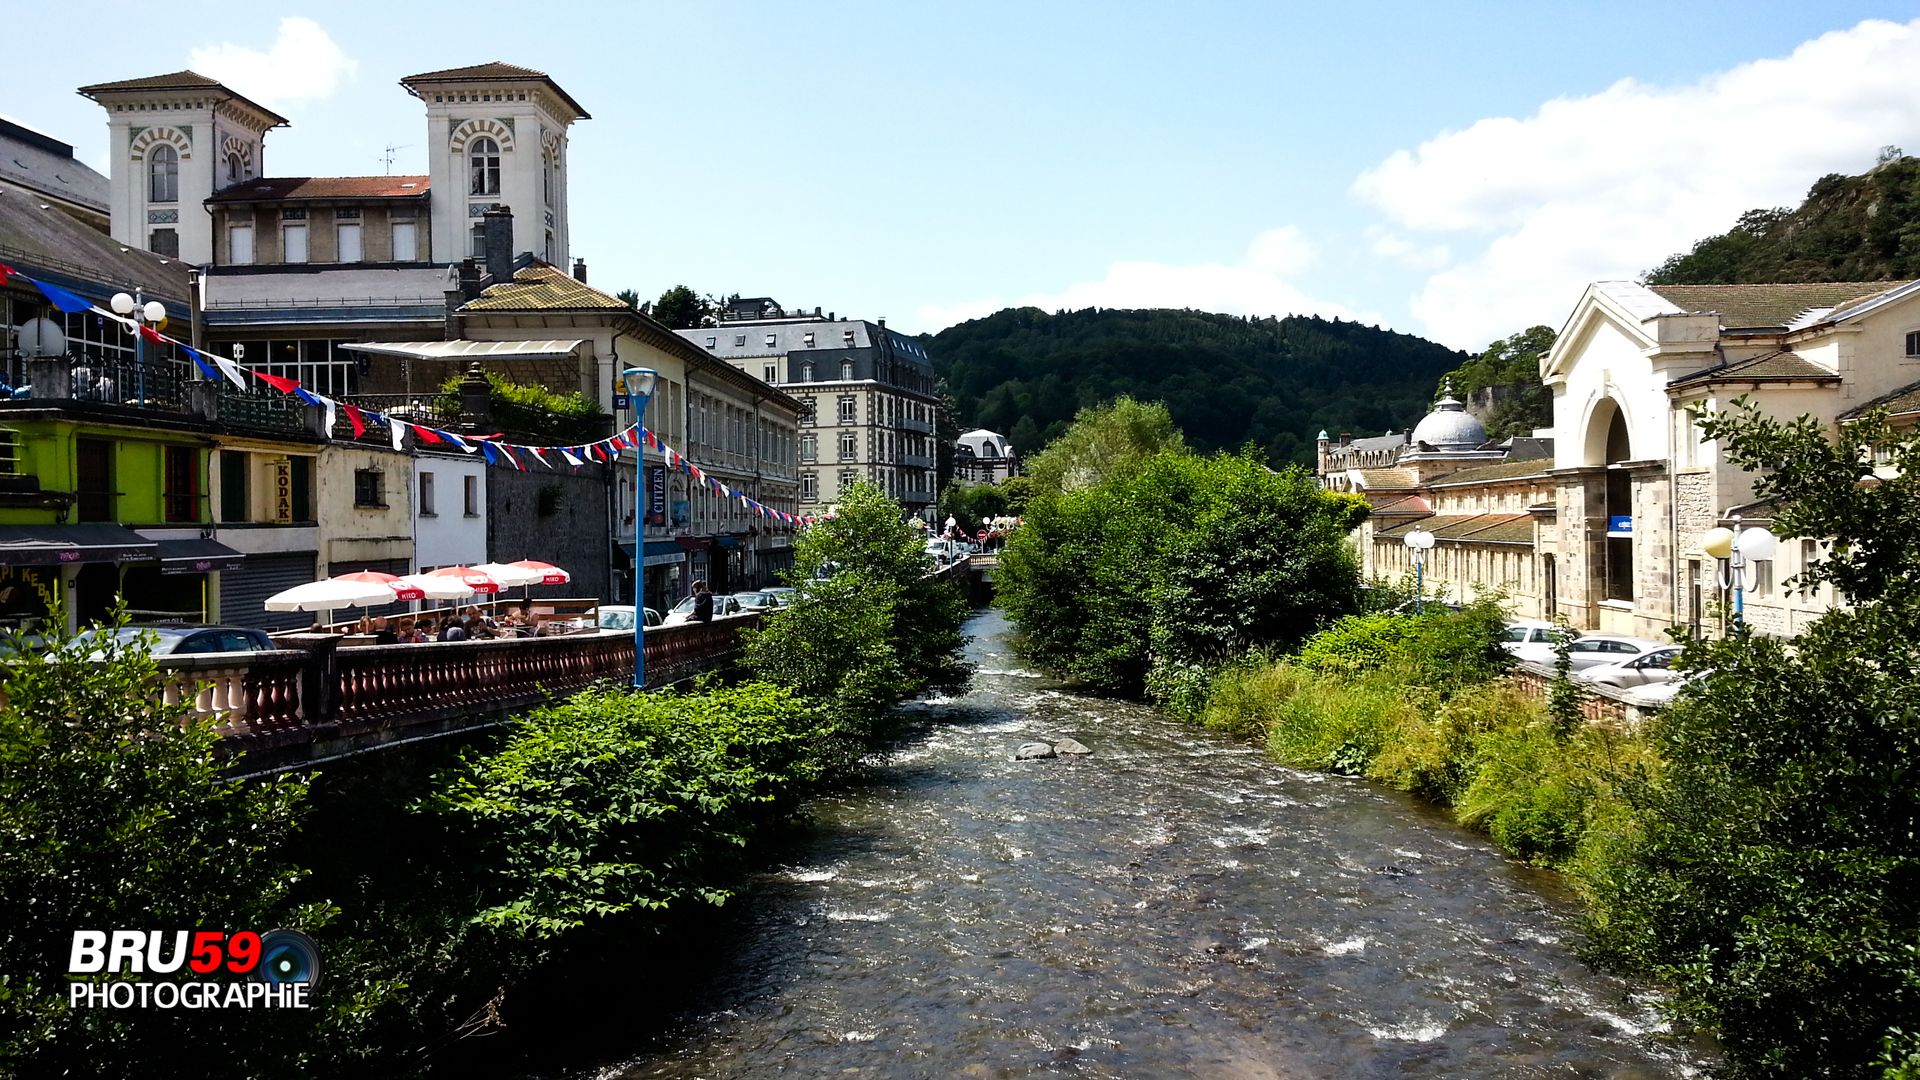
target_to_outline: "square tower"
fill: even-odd
[[[497,61],[472,66],[418,74],[402,79],[400,84],[427,106],[432,243],[434,253],[449,260],[482,256],[483,213],[499,204],[513,210],[513,252],[529,252],[557,266],[568,262],[567,145],[569,125],[590,115],[545,73]]]
[[[176,73],[79,87],[79,91],[109,112],[110,138],[109,201],[112,237],[121,243],[201,265],[213,261],[212,222],[201,206],[215,191],[262,175],[264,134],[289,121],[206,76],[184,70]]]

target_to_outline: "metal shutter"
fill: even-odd
[[[240,569],[221,572],[220,585],[220,622],[229,625],[274,630],[296,629],[310,625],[314,615],[298,612],[268,612],[263,605],[269,597],[289,588],[314,581],[315,555],[311,552],[291,554],[265,554],[247,555]]]

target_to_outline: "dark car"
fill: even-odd
[[[263,630],[223,626],[177,625],[128,625],[110,632],[111,639],[122,646],[142,635],[153,635],[152,653],[156,656],[174,656],[275,650],[276,646]],[[105,643],[99,631],[83,634],[82,639],[98,648]]]

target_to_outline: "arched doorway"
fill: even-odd
[[[1605,599],[1631,602],[1634,598],[1633,527],[1633,494],[1631,473],[1617,466],[1632,460],[1630,437],[1624,413],[1610,400],[1595,412],[1592,430],[1596,435],[1604,423],[1603,464],[1607,466],[1604,497],[1605,528],[1604,549]]]

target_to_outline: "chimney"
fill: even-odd
[[[878,318],[877,323],[878,326],[883,329],[886,327],[886,318],[883,316]]]
[[[482,291],[481,274],[480,268],[473,258],[465,258],[459,266],[459,290],[464,302],[478,298]]]
[[[1343,447],[1350,445],[1352,437],[1350,433],[1342,432],[1339,437],[1339,445]]]
[[[583,284],[588,283],[587,266],[583,258],[576,258],[573,269],[572,275],[574,279]]]
[[[487,273],[495,284],[512,280],[513,248],[513,217],[510,208],[503,204],[495,204],[484,213],[483,220],[484,238],[484,254]]]
[[[835,321],[837,317],[835,312],[829,312],[827,318],[830,321]]]

